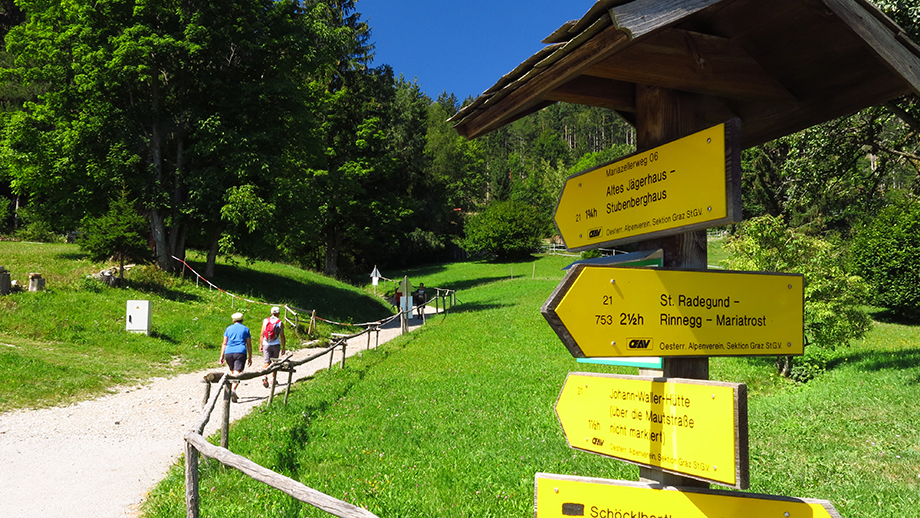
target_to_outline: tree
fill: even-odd
[[[895,205],[884,209],[867,223],[858,228],[852,244],[854,262],[856,270],[871,286],[869,302],[887,308],[897,315],[915,320],[920,318],[920,208],[915,204],[905,205]]]
[[[810,345],[831,350],[848,344],[850,340],[862,337],[871,326],[871,320],[863,309],[867,294],[866,284],[860,277],[847,273],[846,259],[840,248],[823,239],[805,234],[801,231],[787,227],[779,217],[762,216],[744,222],[737,235],[726,244],[732,255],[727,263],[731,268],[739,270],[802,273],[805,281],[805,329]],[[798,376],[803,382],[812,372],[809,362],[809,354],[813,364],[821,362],[821,355],[816,353],[809,346],[797,372],[793,366],[791,357],[779,357],[777,363],[780,373],[786,376]]]
[[[492,203],[482,212],[471,217],[465,227],[466,237],[461,240],[460,246],[472,253],[482,253],[502,261],[525,257],[537,250],[541,239],[546,235],[547,223],[539,210],[533,206],[515,201],[506,201]]]
[[[120,196],[111,201],[108,212],[98,217],[87,216],[83,221],[85,237],[79,241],[80,248],[88,254],[93,261],[101,261],[112,257],[119,261],[119,285],[123,285],[125,262],[129,260],[147,260],[150,256],[146,235],[147,222],[136,210],[134,201],[129,199],[126,191],[121,191]]]
[[[8,48],[16,57],[16,66],[7,70],[6,77],[23,85],[46,84],[47,90],[5,122],[2,159],[17,193],[23,195],[56,225],[72,226],[121,185],[127,185],[147,216],[160,268],[172,269],[171,256],[183,257],[188,238],[215,248],[221,233],[230,233],[229,240],[243,243],[235,227],[221,220],[221,210],[233,189],[248,185],[261,200],[277,196],[272,179],[294,177],[305,164],[304,153],[320,150],[312,144],[319,120],[313,115],[317,95],[304,85],[332,60],[345,39],[339,26],[328,25],[325,2],[238,0],[215,3],[191,3],[172,0],[91,2],[83,0],[55,4],[33,0],[22,0],[29,21],[13,29],[7,37]]]

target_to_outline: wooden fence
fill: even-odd
[[[216,460],[301,501],[340,518],[378,518],[374,514],[364,509],[342,501],[306,486],[297,481],[261,466],[244,457],[229,451],[229,431],[231,396],[231,382],[251,379],[272,374],[268,405],[273,403],[278,372],[286,372],[288,376],[284,399],[286,406],[296,367],[317,359],[324,355],[329,354],[329,368],[332,368],[335,350],[341,346],[342,353],[341,367],[344,369],[348,340],[367,334],[367,348],[370,349],[371,333],[377,334],[375,348],[379,346],[380,328],[399,317],[401,321],[403,333],[408,332],[408,318],[415,310],[425,322],[425,306],[431,303],[430,299],[382,321],[357,324],[330,323],[344,325],[364,326],[364,330],[352,335],[333,333],[331,345],[306,358],[294,361],[289,354],[273,361],[271,365],[262,371],[245,373],[235,376],[225,373],[212,372],[204,376],[203,410],[200,420],[185,437],[185,466],[187,518],[198,518],[200,501],[198,469],[199,455]],[[220,446],[211,445],[202,435],[219,398],[223,404]],[[434,303],[436,313],[447,312],[448,304],[452,307],[456,304],[456,290],[432,287],[435,291]],[[301,309],[284,305],[284,318],[295,330],[299,329]],[[314,333],[316,319],[327,321],[318,317],[313,310],[308,334]],[[218,388],[212,395],[211,383],[216,383]],[[201,279],[216,288],[215,286],[192,270]]]
[[[331,369],[335,350],[342,347],[342,369],[345,363],[347,340],[368,334],[367,348],[370,348],[370,333],[377,333],[377,346],[379,346],[379,331],[381,326],[400,315],[395,315],[391,318],[354,335],[333,335],[333,344],[304,359],[293,361],[290,354],[275,361],[267,368],[258,372],[243,373],[235,377],[227,373],[209,373],[204,378],[205,385],[204,406],[200,420],[186,436],[185,459],[186,498],[187,518],[199,518],[199,494],[198,459],[199,454],[218,461],[299,500],[340,518],[378,518],[366,510],[322,493],[290,478],[277,473],[229,451],[229,430],[231,395],[230,384],[235,381],[251,379],[271,374],[272,378],[269,400],[269,404],[273,402],[277,372],[288,372],[288,380],[283,401],[286,405],[296,367],[329,354]],[[223,419],[221,423],[220,447],[210,444],[202,435],[219,398],[223,401]],[[218,389],[212,393],[211,384],[216,382]]]

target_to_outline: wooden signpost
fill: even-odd
[[[566,180],[556,207],[554,221],[567,248],[576,251],[643,240],[741,221],[739,120],[732,120],[665,144],[571,176]]]
[[[830,501],[692,488],[677,488],[645,483],[537,473],[535,479],[536,518],[557,518],[577,516],[599,518],[723,518],[841,518]]]
[[[802,355],[804,346],[803,325],[803,276],[799,274],[776,274],[741,272],[668,270],[577,265],[569,271],[541,309],[543,315],[574,357],[640,357],[651,356],[674,357],[777,355]]]
[[[749,470],[747,424],[747,396],[745,385],[712,381],[676,379],[661,379],[611,374],[569,373],[555,407],[562,428],[571,447],[678,474],[739,489],[749,488]]]

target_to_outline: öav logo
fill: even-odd
[[[590,239],[596,238],[601,236],[602,227],[597,227],[599,228],[594,228],[589,230],[588,237]]]
[[[652,341],[652,338],[634,338],[629,340],[628,344],[628,348],[633,349],[648,349]]]

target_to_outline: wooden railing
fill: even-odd
[[[370,348],[370,334],[376,332],[379,347],[380,323],[353,335],[334,335],[331,345],[306,358],[294,361],[289,354],[272,362],[268,368],[258,372],[243,373],[236,376],[225,373],[209,373],[204,377],[205,387],[204,406],[200,420],[186,436],[185,466],[187,518],[199,518],[199,497],[198,454],[214,459],[299,500],[340,518],[378,518],[373,514],[364,509],[342,501],[306,486],[290,478],[263,467],[242,456],[229,452],[229,425],[231,394],[230,386],[232,382],[251,379],[272,374],[272,379],[269,404],[273,401],[277,372],[288,372],[288,380],[283,401],[286,405],[296,367],[329,354],[331,369],[335,350],[342,347],[342,369],[345,365],[347,340],[368,334],[367,348]],[[221,424],[220,446],[211,445],[202,435],[219,398],[223,401],[223,418]],[[218,389],[211,394],[211,384],[216,382]]]

